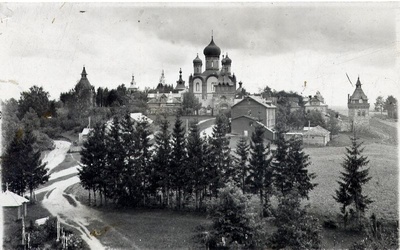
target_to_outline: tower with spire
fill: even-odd
[[[180,90],[185,90],[185,82],[182,78],[182,71],[180,67],[179,76],[179,80],[176,82],[177,84],[175,88],[175,90],[182,91]]]
[[[84,65],[83,68],[81,75],[81,78],[75,86],[75,92],[79,101],[83,104],[82,107],[86,107],[88,108],[93,106],[94,104],[94,97],[95,91],[94,93],[94,88],[90,83],[87,77],[88,73],[87,75],[85,67]]]
[[[190,75],[189,80],[189,92],[193,93],[199,100],[203,108],[205,108],[213,114],[217,114],[222,112],[229,111],[234,102],[236,90],[237,90],[236,77],[231,71],[232,60],[229,58],[228,54],[222,55],[222,59],[220,62],[221,50],[215,43],[213,34],[212,34],[210,43],[204,48],[203,53],[205,57],[205,68],[202,72],[203,60],[197,55],[193,61],[193,74]]]
[[[362,89],[361,84],[359,76],[356,84],[356,88],[351,96],[349,94],[348,97],[348,114],[350,125],[352,130],[358,128],[356,129],[361,129],[364,127],[369,126],[369,122],[370,118],[369,113],[369,109],[370,105],[368,101],[368,97],[367,97]]]
[[[128,90],[129,93],[132,94],[138,91],[138,88],[135,81],[134,76],[132,73],[132,79],[129,87]]]

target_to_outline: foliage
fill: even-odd
[[[2,103],[2,125],[1,123],[2,129],[2,152],[4,152],[7,147],[11,141],[12,141],[15,134],[15,131],[21,128],[20,120],[17,116],[18,110],[18,102],[14,99],[12,98]]]
[[[10,190],[20,195],[24,194],[26,190],[30,191],[32,197],[32,191],[41,184],[47,182],[49,177],[47,173],[48,171],[42,163],[40,157],[40,151],[35,150],[33,146],[36,140],[36,139],[30,130],[25,132],[20,129],[16,131],[12,142],[9,144],[3,157],[2,166],[2,176],[3,190],[7,182]]]
[[[217,199],[209,205],[208,209],[213,222],[211,234],[209,241],[209,247],[212,248],[222,247],[229,248],[235,246],[241,246],[244,248],[249,248],[262,247],[262,245],[258,245],[256,232],[255,221],[260,219],[256,213],[253,212],[249,206],[249,199],[242,193],[240,189],[231,183],[227,183],[226,187],[219,190],[219,198]]]
[[[382,113],[384,106],[385,100],[384,102],[383,96],[378,96],[376,99],[376,101],[374,105],[375,106],[374,109],[376,111],[380,111]]]
[[[257,125],[254,132],[252,133],[250,147],[249,171],[249,175],[247,179],[250,189],[254,193],[259,195],[261,205],[265,213],[269,203],[269,195],[271,194],[272,182],[272,169],[270,166],[271,160],[269,148],[264,146],[264,142],[263,135],[264,131],[262,127]]]
[[[344,170],[341,174],[340,180],[338,181],[339,187],[336,191],[334,198],[341,206],[341,211],[344,221],[344,225],[346,228],[346,223],[352,209],[348,212],[348,208],[352,204],[355,210],[355,216],[361,224],[361,218],[368,206],[373,201],[368,196],[362,194],[362,186],[368,182],[371,178],[369,175],[369,169],[361,169],[368,165],[369,161],[366,157],[362,155],[364,148],[361,148],[362,143],[358,143],[355,134],[351,139],[351,147],[346,147],[345,161],[341,164]]]
[[[182,107],[183,109],[184,114],[189,115],[193,114],[194,111],[199,112],[197,111],[201,108],[201,104],[198,99],[193,93],[189,92],[185,92],[183,95]]]
[[[39,117],[45,117],[54,115],[50,113],[49,93],[45,91],[42,87],[34,86],[33,86],[28,90],[30,91],[26,91],[22,92],[20,98],[18,102],[18,115],[21,120],[23,116],[24,118],[25,113],[29,111],[30,108],[34,107],[34,109]]]
[[[248,158],[249,150],[249,146],[247,143],[247,138],[245,137],[240,137],[240,138],[236,146],[236,150],[235,152],[237,156],[235,157],[236,165],[236,172],[234,176],[234,180],[241,189],[244,194],[247,191],[246,184],[246,179],[249,173]]]
[[[337,135],[339,133],[340,129],[338,118],[338,113],[333,111],[330,111],[328,112],[329,116],[329,120],[327,122],[326,127],[330,132],[330,136]]]
[[[279,197],[279,204],[277,210],[276,209],[275,221],[278,228],[277,230],[270,239],[271,247],[275,249],[280,249],[284,248],[291,249],[319,249],[321,246],[321,236],[320,234],[321,228],[319,224],[318,219],[308,214],[306,210],[300,207],[300,200],[297,194],[291,192],[288,196]]]
[[[324,128],[326,128],[326,123],[322,113],[320,111],[316,110],[312,110],[306,113],[305,122],[304,126],[312,126],[310,127],[320,126]]]
[[[349,248],[352,250],[371,249],[375,250],[388,249],[398,249],[399,246],[398,241],[398,228],[396,227],[385,226],[382,222],[376,218],[375,214],[372,214],[368,223],[367,222],[365,233],[364,231],[365,236],[360,242],[356,242]]]
[[[388,96],[384,104],[384,109],[388,111],[387,112],[390,119],[391,118],[397,119],[397,99],[391,95],[389,96]]]
[[[233,166],[231,157],[230,152],[229,142],[229,138],[226,137],[229,127],[227,119],[225,115],[217,116],[215,124],[213,128],[212,137],[209,142],[210,146],[210,165],[209,174],[211,178],[210,181],[210,188],[212,193],[217,196],[219,187],[220,189],[226,181],[232,178],[231,173],[232,173],[231,169]]]

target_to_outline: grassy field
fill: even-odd
[[[367,214],[375,213],[378,217],[393,220],[398,219],[398,148],[394,146],[373,143],[365,145],[364,155],[366,155],[370,161],[369,164],[371,180],[365,186],[364,193],[370,196],[375,201],[370,206]],[[342,169],[341,163],[343,162],[345,150],[345,147],[326,147],[322,148],[306,148],[305,152],[310,155],[310,159],[312,163],[309,167],[309,171],[317,173],[315,181],[319,185],[311,192],[309,202],[311,205],[311,210],[316,213],[332,216],[339,212],[339,207],[332,197],[335,191],[338,187],[337,181]]]

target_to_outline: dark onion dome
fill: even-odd
[[[222,56],[223,58],[221,61],[221,62],[223,66],[226,62],[226,59],[225,59],[224,55]]]
[[[203,52],[206,57],[209,56],[215,56],[219,57],[221,53],[221,49],[214,43],[213,38],[212,39],[209,45],[206,47],[205,48]]]
[[[193,61],[193,64],[202,64],[202,60],[199,58],[198,53],[196,57]]]
[[[228,63],[228,65],[232,63],[232,60],[228,57],[228,53],[227,53],[225,58],[226,62],[227,65]]]

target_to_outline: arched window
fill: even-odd
[[[196,86],[196,91],[200,91],[200,85],[197,81]]]

